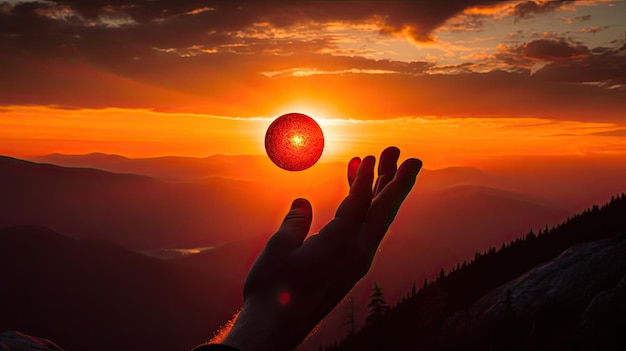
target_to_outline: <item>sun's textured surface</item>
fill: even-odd
[[[289,113],[279,117],[271,123],[266,133],[265,140],[265,149],[270,159],[278,166],[283,169],[291,171],[299,171],[304,170],[312,166],[318,161],[322,154],[324,147],[324,138],[323,133],[319,125],[310,117],[306,115],[298,113]]]

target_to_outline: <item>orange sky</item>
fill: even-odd
[[[11,0],[0,4],[0,154],[26,158],[51,153],[81,154],[95,152],[120,154],[131,157],[174,155],[203,157],[213,154],[263,154],[263,135],[271,120],[284,112],[306,113],[320,121],[328,142],[322,161],[343,161],[354,155],[376,154],[388,144],[399,145],[406,155],[421,157],[430,167],[469,164],[475,159],[512,154],[553,155],[626,153],[626,40],[626,4],[621,1],[581,1],[571,2],[466,0],[451,2],[300,2],[296,3],[244,2],[238,8],[208,1],[199,7],[195,1],[166,2],[162,1],[107,5],[68,1],[34,2]]]
[[[214,154],[260,154],[264,152],[264,132],[272,121],[272,117],[233,118],[196,114],[169,113],[127,109],[63,110],[44,107],[18,107],[4,112],[0,124],[0,153],[27,158],[51,153],[82,154],[100,151],[136,158],[169,155],[181,155],[203,157]],[[422,158],[430,168],[471,164],[475,160],[491,156],[516,155],[590,155],[623,153],[626,149],[626,139],[622,136],[604,136],[617,128],[614,123],[600,123],[521,118],[403,118],[383,120],[362,120],[334,118],[318,118],[326,139],[325,151],[320,161],[344,161],[354,155],[377,154],[387,145],[397,145],[403,150],[403,154]],[[300,111],[324,116],[324,111],[304,108]]]

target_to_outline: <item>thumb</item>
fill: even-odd
[[[284,219],[279,229],[270,240],[268,244],[268,248],[273,251],[288,252],[292,251],[301,246],[308,233],[309,232],[312,220],[312,208],[310,203],[307,199],[299,198],[292,202],[290,210]]]

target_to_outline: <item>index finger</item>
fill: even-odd
[[[354,157],[349,161],[348,166],[348,182],[350,187],[352,187],[352,183],[353,185],[355,178],[356,180],[357,171],[362,160],[358,157]]]
[[[372,203],[367,214],[364,237],[367,242],[367,247],[371,247],[375,250],[393,221],[401,205],[412,188],[415,182],[417,175],[421,169],[423,163],[418,159],[409,159],[404,161],[397,171],[394,178],[384,187]]]
[[[372,196],[372,186],[374,175],[375,158],[372,156],[367,156],[359,164],[355,179],[351,185],[349,194],[342,202],[339,206],[336,213],[335,218],[344,218],[355,221],[360,224],[364,219],[371,202]]]

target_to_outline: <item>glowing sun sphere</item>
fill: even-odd
[[[272,122],[267,131],[265,137],[265,149],[270,159],[280,168],[290,171],[302,171],[314,165],[320,159],[324,146],[324,137],[320,126],[310,117],[306,115],[298,113],[289,113],[279,117]]]

